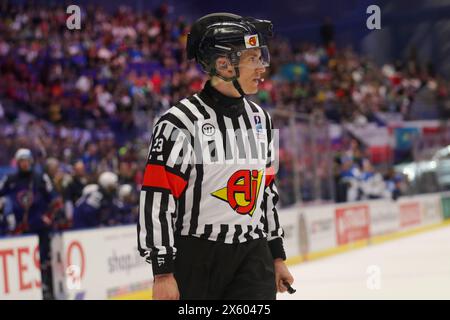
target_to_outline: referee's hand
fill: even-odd
[[[288,289],[284,284],[285,280],[290,286],[294,281],[294,279],[287,267],[282,259],[275,259],[274,262],[274,267],[276,284],[277,292],[282,293],[283,293],[289,290]]]
[[[153,300],[179,300],[180,296],[179,297],[179,292],[176,280],[173,274],[172,273],[168,274],[164,274],[156,275],[154,279],[153,288]]]

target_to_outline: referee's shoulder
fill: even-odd
[[[163,113],[159,117],[155,122],[154,127],[156,127],[165,124],[170,126],[176,129],[182,130],[186,130],[190,132],[190,126],[194,120],[189,110],[189,105],[186,105],[185,101],[192,99],[192,95],[176,102]]]

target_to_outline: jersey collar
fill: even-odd
[[[226,96],[220,92],[212,86],[210,80],[208,80],[199,95],[203,101],[217,112],[230,118],[239,117],[245,110],[244,97],[238,97],[240,98]]]

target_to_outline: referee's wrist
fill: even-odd
[[[283,244],[282,238],[275,238],[275,239],[268,241],[268,245],[271,252],[272,256],[274,260],[279,259],[284,260],[282,261],[286,260],[286,256]]]
[[[174,276],[174,274],[172,273],[165,273],[161,274],[157,274],[154,276],[155,280],[162,280],[170,278],[173,278]]]
[[[169,255],[161,255],[159,256],[155,256],[151,258],[151,262],[154,276],[165,274],[169,274],[174,272],[174,267],[173,256]]]

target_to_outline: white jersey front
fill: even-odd
[[[270,240],[283,237],[283,231],[279,223],[276,207],[278,195],[274,180],[273,166],[275,158],[272,120],[267,112],[254,103],[244,98],[241,106],[234,106],[236,112],[227,112],[213,105],[213,100],[207,99],[207,95],[201,93],[181,101],[166,112],[155,125],[140,197],[140,217],[138,227],[138,244],[141,255],[146,257],[148,262],[161,260],[163,256],[175,256],[174,236],[191,236],[226,243],[242,243],[253,239],[264,238]]]

